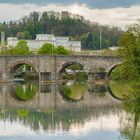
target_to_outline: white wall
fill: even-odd
[[[34,50],[40,48],[43,44],[48,43],[54,44],[56,46],[64,46],[66,49],[78,52],[81,51],[81,42],[79,41],[69,41],[69,37],[54,37],[53,35],[43,34],[38,34],[36,40],[26,40],[28,45],[29,47],[30,45],[30,48]],[[7,42],[9,46],[15,46],[19,40],[16,39],[18,38],[12,37],[8,38],[7,37]]]

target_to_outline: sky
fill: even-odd
[[[12,20],[17,20],[26,15],[29,15],[30,12],[36,11],[40,12],[47,11],[51,11],[53,10],[57,12],[66,11],[68,11],[74,14],[78,14],[84,16],[86,20],[87,19],[94,22],[97,22],[103,25],[120,26],[118,27],[124,28],[128,25],[131,24],[136,23],[139,18],[140,20],[140,0],[76,0],[78,1],[72,0],[0,0],[0,22]]]

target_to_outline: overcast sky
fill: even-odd
[[[66,11],[66,10],[72,13],[78,14],[84,16],[85,18],[95,22],[100,22],[98,23],[105,24],[119,26],[123,28],[128,24],[135,23],[139,18],[140,20],[140,0],[76,0],[78,1],[70,0],[21,0],[0,0],[0,22],[4,21],[15,20],[20,18],[28,14],[33,11],[39,11],[41,12],[46,11],[50,11],[52,10],[60,12],[61,11]]]

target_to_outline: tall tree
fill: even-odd
[[[29,46],[28,46],[26,41],[24,40],[20,40],[14,48],[11,49],[13,49],[13,53],[14,55],[18,55],[31,54],[32,53],[29,48]]]
[[[119,44],[121,47],[119,51],[120,56],[122,59],[123,63],[122,67],[123,65],[122,71],[123,69],[123,73],[126,77],[127,78],[135,79],[139,78],[140,74],[140,22],[139,24],[135,24],[128,27],[128,30],[121,35],[119,39]]]

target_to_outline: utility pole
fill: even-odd
[[[3,30],[1,33],[1,50],[4,50],[4,55],[6,53],[5,42],[5,32]]]
[[[51,38],[52,42],[52,56],[53,54],[53,46],[54,48],[53,39],[53,28],[52,30],[52,40]]]
[[[100,51],[102,48],[102,27],[100,25]]]

